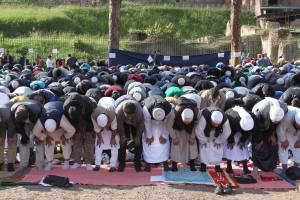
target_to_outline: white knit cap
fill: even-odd
[[[183,78],[179,78],[177,81],[180,86],[184,85],[185,83],[185,79]]]
[[[14,79],[11,83],[12,88],[17,89],[15,88],[19,87],[19,82],[15,80]]]
[[[249,89],[245,87],[239,86],[240,87],[235,87],[234,90],[240,95],[244,97],[249,94]]]
[[[104,114],[100,114],[97,118],[97,122],[98,126],[101,126],[99,127],[103,128],[107,125],[108,121],[108,117]]]
[[[300,109],[297,109],[295,113],[295,120],[296,124],[300,125]]]
[[[212,122],[217,124],[221,124],[223,120],[223,114],[219,111],[213,111],[211,117]]]
[[[81,80],[79,77],[75,77],[77,78],[74,78],[74,83],[77,85]]]
[[[47,132],[51,133],[55,131],[56,129],[56,125],[57,127],[56,121],[52,119],[48,119],[46,120],[44,125]]]
[[[275,106],[271,106],[270,111],[270,118],[272,122],[278,122],[282,120],[284,116],[284,112],[283,109],[282,109],[279,107]]]
[[[135,100],[139,102],[140,101],[142,100],[142,95],[138,92],[134,92],[132,95]]]
[[[0,102],[3,104],[9,103],[10,99],[7,94],[3,93],[0,92]]]
[[[94,76],[94,77],[91,78],[91,82],[93,83],[97,83],[98,82],[98,78]]]
[[[162,121],[165,117],[165,111],[161,108],[154,108],[152,112],[152,115],[154,119],[158,121]]]
[[[182,117],[183,122],[190,122],[192,121],[194,117],[194,113],[193,110],[192,110],[188,108],[187,108],[183,110],[181,114],[181,119]]]
[[[234,98],[235,96],[234,92],[232,91],[227,91],[225,95],[226,97],[226,99]]]

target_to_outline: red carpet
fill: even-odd
[[[42,171],[34,168],[22,179],[22,181],[29,182],[39,182],[44,176],[51,175],[55,175],[59,176],[68,177],[72,181],[77,184],[88,185],[96,185],[119,186],[134,186],[151,185],[155,184],[150,182],[150,177],[155,176],[162,175],[162,169],[159,167],[153,167],[151,173],[145,172],[141,172],[137,173],[132,165],[128,165],[123,173],[117,172],[110,173],[106,167],[107,166],[102,166],[101,170],[97,172],[91,171],[86,171],[85,168],[74,169],[70,169],[66,170],[61,169],[61,166],[55,166],[53,170],[49,172]]]

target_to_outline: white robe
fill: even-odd
[[[223,125],[223,132],[217,137],[214,136],[216,130],[212,129],[210,133],[210,137],[206,137],[204,133],[204,130],[206,126],[206,121],[204,117],[205,116],[202,116],[198,125],[196,128],[196,135],[200,143],[199,148],[201,162],[205,164],[219,165],[221,163],[223,156],[224,146],[226,142],[228,137],[230,136],[231,130],[230,125],[228,119]],[[214,143],[222,145],[218,148],[214,147]],[[202,145],[206,143],[206,147]]]
[[[160,163],[165,161],[169,159],[170,150],[169,133],[167,130],[167,126],[166,122],[168,115],[165,120],[162,121],[152,120],[150,114],[147,109],[144,106],[143,110],[145,122],[145,131],[142,138],[143,146],[143,156],[144,160],[148,163]],[[146,137],[150,138],[153,136],[154,140],[152,144],[148,145],[146,142]],[[159,141],[160,136],[164,137],[166,139],[166,143],[162,145]]]
[[[234,135],[235,146],[234,144],[233,149],[229,149],[227,145],[228,143],[226,142],[224,146],[224,158],[229,159],[227,160],[238,161],[248,160],[249,158],[249,151],[247,146],[248,142],[245,143],[245,147],[242,149],[240,149],[239,144],[240,139],[241,135],[239,132]]]

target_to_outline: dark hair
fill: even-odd
[[[293,98],[291,102],[291,106],[295,107],[300,108],[300,98],[296,97],[297,98]]]
[[[270,85],[267,84],[262,87],[262,92],[264,96],[270,97],[274,97],[275,93],[275,92],[274,88]]]
[[[70,106],[68,110],[68,114],[69,118],[73,121],[78,121],[79,117],[81,113],[80,111],[81,111],[79,107],[75,106]]]
[[[137,109],[135,103],[131,102],[127,102],[126,104],[125,102],[124,108],[124,112],[128,114],[132,114],[136,113]]]

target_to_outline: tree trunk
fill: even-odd
[[[120,31],[120,18],[121,0],[109,0],[109,49],[119,49]]]
[[[240,64],[241,40],[241,31],[240,18],[241,12],[242,0],[232,0],[231,5],[231,16],[230,20],[231,28],[231,65],[235,66],[239,64]]]

